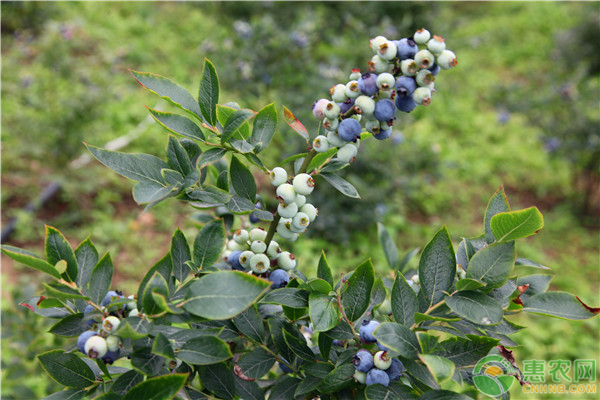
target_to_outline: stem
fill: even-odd
[[[341,294],[339,291],[337,294],[337,299],[338,307],[342,316],[342,317],[349,325],[355,338],[355,341],[359,344],[361,343],[360,338],[360,337],[355,330],[354,327],[353,323],[350,321],[345,313],[344,309],[341,302]]]
[[[433,311],[438,308],[442,305],[445,304],[445,300],[441,300],[441,301],[432,306],[430,306],[424,314],[427,315],[428,315]],[[410,328],[411,330],[417,327],[417,323],[414,323]]]

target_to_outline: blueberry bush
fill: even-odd
[[[446,47],[444,39],[422,28],[409,37],[391,41],[380,35],[369,42],[373,53],[366,70],[352,69],[348,82],[333,85],[329,97],[315,101],[312,112],[322,124],[312,136],[290,110],[283,106],[283,119],[295,134],[285,140],[302,142],[307,150],[281,160],[278,165],[265,165],[260,156],[277,131],[280,114],[273,103],[255,111],[233,103],[219,104],[219,79],[214,65],[206,59],[197,99],[181,86],[160,75],[131,71],[140,85],[179,108],[181,114],[148,109],[153,118],[169,132],[165,160],[150,154],[115,152],[87,144],[88,149],[97,160],[119,174],[137,182],[133,189],[134,200],[148,208],[173,197],[200,211],[193,217],[204,225],[192,240],[178,228],[173,235],[169,252],[144,274],[136,293],[124,293],[111,286],[114,270],[110,254],[100,255],[89,237],[74,249],[59,230],[46,226],[45,258],[14,246],[2,246],[2,253],[53,278],[43,284],[44,292],[22,303],[32,312],[55,321],[49,332],[68,340],[66,346],[36,356],[50,377],[66,388],[45,398],[50,399],[295,399],[463,399],[477,396],[473,366],[486,355],[495,355],[514,366],[514,380],[526,385],[509,348],[519,345],[509,336],[524,328],[510,321],[512,315],[528,312],[575,320],[594,318],[599,312],[569,293],[547,291],[550,277],[544,274],[522,275],[526,269],[548,269],[534,261],[518,257],[515,241],[536,234],[543,226],[543,217],[536,207],[511,211],[503,187],[493,194],[484,213],[482,235],[453,244],[446,228],[442,226],[422,251],[416,271],[409,264],[418,249],[402,257],[384,225],[378,224],[379,237],[391,274],[377,277],[370,258],[338,278],[333,276],[324,249],[319,259],[316,278],[301,273],[302,258],[288,251],[286,244],[299,239],[319,216],[310,195],[322,185],[330,185],[346,197],[360,198],[357,188],[338,174],[356,160],[358,147],[371,140],[388,141],[396,117],[431,103],[439,73],[457,65],[456,55]],[[266,174],[274,188],[275,210],[256,192],[258,174]]]

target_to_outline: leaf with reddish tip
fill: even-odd
[[[307,131],[303,124],[300,122],[288,108],[284,106],[283,109],[284,118],[290,127],[307,141],[307,144],[309,141],[309,136]]]

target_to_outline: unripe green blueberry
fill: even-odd
[[[260,274],[264,273],[268,271],[270,266],[270,260],[266,254],[255,254],[250,260],[250,266],[251,270],[255,273]]]
[[[402,73],[407,76],[412,76],[416,75],[416,74],[419,69],[419,67],[415,60],[411,59],[406,59],[402,61],[401,60],[400,66]]]
[[[376,120],[370,120],[366,122],[365,127],[366,131],[371,133],[375,135],[379,133],[380,131],[380,122]]]
[[[389,89],[391,90],[380,90],[378,96],[378,98],[379,100],[384,99],[392,99],[392,98],[395,94],[393,89]]]
[[[260,228],[253,228],[249,233],[249,240],[252,242],[256,240],[259,240],[264,241],[267,235],[267,233],[264,229]]]
[[[271,240],[271,241],[266,252],[270,259],[277,259],[281,253],[282,251],[280,245],[275,241]]]
[[[458,274],[459,275],[459,279],[465,279],[466,277],[466,273],[465,271],[461,269]]]
[[[337,129],[339,125],[339,121],[337,118],[333,119],[325,118],[323,121],[322,125],[325,130],[329,131],[333,131]]]
[[[293,202],[295,198],[296,194],[296,192],[293,185],[287,183],[283,183],[277,187],[276,193],[278,201],[288,204]]]
[[[238,243],[233,239],[232,239],[228,241],[227,246],[228,250],[234,251],[238,250],[241,251],[249,249],[246,243]]]
[[[416,274],[412,276],[411,279],[413,283],[418,284],[420,283],[420,280],[419,275]]]
[[[127,309],[131,310],[138,307],[136,301],[132,301],[132,302],[126,304]],[[130,299],[134,300],[135,298],[135,296],[134,295],[130,295],[129,297],[128,295],[128,299]]]
[[[280,255],[278,259],[278,266],[283,269],[287,271],[288,271],[295,268],[296,266],[296,261],[295,257],[292,253],[285,251],[280,254]]]
[[[356,99],[354,107],[356,113],[364,115],[366,117],[373,115],[375,107],[375,103],[373,99],[369,96],[361,95]]]
[[[377,54],[379,46],[380,46],[387,41],[387,38],[383,36],[378,36],[376,37],[371,39],[370,42],[370,46],[373,51],[374,54]]]
[[[120,319],[114,316],[108,316],[103,320],[102,324],[102,328],[105,332],[109,333],[113,332],[117,330],[120,324]]]
[[[250,259],[256,254],[252,251],[248,250],[241,252],[239,259],[240,264],[246,269],[250,269]]]
[[[391,302],[389,298],[386,298],[383,303],[379,306],[377,310],[382,314],[385,315],[389,315],[392,311],[391,306]]]
[[[306,196],[298,194],[297,193],[296,198],[294,202],[300,209],[305,203],[306,205]]]
[[[362,75],[362,74],[359,68],[353,68],[350,75],[349,76],[349,80],[352,81],[357,81]]]
[[[120,348],[121,344],[120,338],[115,335],[111,335],[106,338],[108,352],[109,351],[113,352],[116,351]]]
[[[299,211],[307,215],[311,223],[315,220],[318,214],[318,209],[313,205],[309,203],[307,203],[301,207]]]
[[[367,383],[366,382],[366,374],[365,372],[361,372],[357,370],[356,369],[354,375],[355,377],[357,382],[363,384]]]
[[[435,79],[434,75],[430,71],[426,69],[422,69],[417,73],[416,78],[416,83],[420,86],[428,87]]]
[[[277,187],[286,182],[288,177],[287,172],[286,170],[280,167],[275,167],[270,173],[270,177],[271,183],[272,185]]]
[[[342,140],[339,136],[337,132],[333,131],[329,132],[326,137],[330,146],[336,147],[340,147],[346,144],[346,142]]]
[[[251,251],[257,254],[266,252],[267,247],[266,243],[260,240],[255,240],[257,241],[253,241],[251,245]]]
[[[336,102],[330,101],[325,105],[323,112],[325,118],[330,119],[336,119],[336,121],[339,115],[340,111],[340,107]]]
[[[358,81],[356,80],[352,80],[346,84],[345,89],[346,96],[352,99],[354,99],[361,95],[361,93],[358,86]]]
[[[384,73],[380,73],[377,77],[376,82],[377,85],[380,90],[390,90],[390,89],[394,88],[395,83],[395,79],[393,75],[389,73],[385,72]]]
[[[307,228],[308,227],[310,223],[310,219],[307,214],[302,212],[298,212],[292,219],[292,227],[298,230],[303,230]]]
[[[327,151],[329,148],[329,143],[326,137],[322,135],[318,135],[313,141],[313,147],[317,152],[321,153]]]
[[[413,36],[414,41],[418,44],[424,44],[428,42],[431,36],[429,31],[424,28],[417,30]]]
[[[436,56],[439,56],[445,49],[446,45],[444,40],[441,36],[435,35],[434,35],[432,39],[431,39],[427,42],[427,46],[428,50]]]
[[[86,354],[92,359],[101,358],[107,353],[108,349],[107,342],[103,337],[99,336],[92,336],[86,341],[84,349]]]
[[[357,154],[357,147],[350,143],[343,145],[337,152],[337,157],[340,161],[344,162],[349,163],[353,162]]]
[[[128,317],[137,316],[139,316],[140,313],[139,312],[137,308],[138,307],[131,309],[128,314]]]
[[[281,203],[278,205],[277,212],[281,217],[288,218],[293,218],[296,214],[298,211],[298,205],[294,202],[289,204]]]
[[[457,61],[456,56],[452,51],[448,50],[444,50],[437,58],[436,60],[436,64],[440,66],[441,68],[446,70],[456,66],[457,65]]]
[[[309,175],[305,173],[302,173],[295,176],[293,180],[293,187],[296,193],[303,195],[310,195],[314,189],[315,183],[313,178]]]
[[[345,91],[345,85],[343,84],[337,84],[330,89],[330,93],[332,97],[332,100],[337,103],[341,103],[345,101],[347,97]]]
[[[431,51],[423,49],[425,50],[420,50],[415,56],[414,60],[420,68],[426,69],[430,67],[434,64],[435,60],[435,57]]]
[[[249,234],[247,230],[243,229],[239,229],[235,231],[233,235],[233,239],[236,243],[241,244],[246,244],[249,239]]]
[[[381,370],[385,370],[390,367],[391,363],[392,363],[392,359],[386,351],[378,351],[374,356],[373,358],[375,367],[381,369]]]
[[[429,88],[425,87],[418,87],[413,93],[412,95],[413,99],[417,104],[428,105],[431,103],[431,91]]]
[[[383,59],[379,56],[378,55],[374,55],[368,63],[369,67],[369,71],[372,72],[379,74],[388,71],[389,66],[388,62]]]
[[[389,61],[395,58],[397,54],[397,48],[394,42],[390,41],[391,40],[386,40],[377,47],[377,55],[383,59],[384,60]]]
[[[291,231],[284,225],[286,224],[279,224],[276,230],[279,235],[283,238],[290,241],[294,241],[298,239],[298,234]]]

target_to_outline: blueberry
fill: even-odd
[[[117,360],[119,359],[120,355],[120,349],[118,349],[114,351],[107,351],[105,355],[100,359],[107,364],[112,364]]]
[[[377,346],[381,352],[382,351],[389,352],[389,348],[388,348],[382,344],[378,341],[376,342]]]
[[[390,379],[387,373],[381,369],[373,368],[367,374],[365,381],[366,385],[381,384],[387,387],[389,385]]]
[[[273,282],[272,287],[273,289],[282,288],[286,286],[289,281],[289,275],[285,270],[281,269],[277,269],[273,271],[272,271],[269,277],[269,281]]]
[[[399,110],[405,112],[411,112],[417,105],[416,103],[411,96],[402,96],[398,95],[395,100],[395,104],[398,109]]]
[[[109,304],[110,304],[112,297],[117,298],[124,297],[116,291],[109,291],[104,298],[101,303],[101,306],[106,306]]]
[[[102,329],[106,332],[110,333],[116,331],[118,328],[120,324],[120,319],[114,316],[108,316],[103,320],[102,325]]]
[[[282,252],[278,258],[278,263],[279,267],[287,271],[292,269],[296,267],[296,261],[295,257],[292,253],[285,251],[287,252]]]
[[[431,36],[429,31],[428,31],[424,28],[417,30],[413,36],[415,42],[419,44],[424,44],[428,42]]]
[[[241,244],[246,244],[246,243],[249,239],[249,234],[247,230],[243,229],[239,229],[235,231],[233,235],[233,239],[236,243]]]
[[[375,104],[374,115],[376,119],[383,122],[391,120],[394,116],[396,109],[394,102],[388,99],[382,99]]]
[[[252,212],[249,217],[250,222],[254,224],[259,223],[260,221],[260,219],[256,216],[254,212]]]
[[[272,185],[277,187],[286,182],[288,177],[287,175],[287,171],[284,169],[280,167],[275,167],[270,173],[270,177],[271,183]]]
[[[85,354],[85,344],[90,337],[98,335],[96,331],[85,331],[78,337],[77,342],[77,347],[79,351]]]
[[[375,367],[376,367],[382,370],[387,370],[390,366],[392,362],[392,360],[387,351],[378,351],[374,356],[373,358]]]
[[[373,137],[378,140],[384,140],[390,137],[392,132],[392,128],[385,130],[380,130],[378,134],[373,134]]]
[[[404,369],[404,367],[401,361],[397,359],[394,358],[389,368],[385,371],[387,374],[390,380],[394,380],[399,379]]]
[[[260,274],[264,273],[268,271],[270,267],[270,261],[267,255],[263,254],[256,254],[250,258],[250,266],[251,270],[255,273]]]
[[[340,106],[340,113],[344,114],[354,106],[354,99],[348,97],[344,102],[341,102],[337,104]]]
[[[311,194],[314,188],[315,184],[314,179],[309,175],[305,173],[297,174],[293,179],[293,186],[296,193],[300,194],[305,196]]]
[[[373,356],[369,351],[364,349],[360,349],[353,358],[353,363],[357,371],[363,372],[367,372],[373,368],[374,364]]]
[[[338,104],[345,101],[346,100],[345,85],[343,84],[338,84],[336,85],[330,89],[330,93],[332,97],[332,100],[338,103]]]
[[[334,339],[333,341],[333,345],[337,346],[342,347],[344,346],[344,342],[343,341],[338,339]]]
[[[418,51],[418,47],[416,43],[411,39],[407,38],[404,38],[394,42],[397,48],[397,55],[398,59],[403,60],[408,59],[412,59]]]
[[[329,101],[330,100],[326,99],[322,98],[314,103],[312,108],[313,114],[314,115],[316,119],[321,120],[324,118],[324,111],[325,107]]]
[[[432,66],[428,68],[431,72],[433,76],[436,76],[438,74],[441,69],[441,67],[437,64],[433,64]]]
[[[456,56],[452,51],[448,50],[445,50],[437,57],[436,62],[442,69],[449,69],[456,66],[457,65],[457,61]]]
[[[338,134],[340,138],[346,142],[351,142],[356,140],[360,135],[362,128],[360,122],[352,118],[347,118],[341,122],[338,128]]]
[[[88,355],[89,357],[94,359],[98,358],[102,358],[107,352],[107,343],[105,339],[100,336],[92,336],[85,342],[84,349],[84,353]]]
[[[242,251],[238,250],[231,252],[227,259],[227,262],[231,265],[234,270],[244,270],[244,269],[240,262],[240,257],[242,253]]]
[[[366,373],[355,370],[354,376],[355,376],[357,382],[363,384],[365,384],[366,380]]]
[[[395,88],[398,96],[405,97],[410,96],[414,91],[417,87],[417,84],[414,78],[406,76],[402,76],[395,80]]]
[[[292,373],[292,371],[287,365],[282,362],[280,362],[278,363],[281,370],[286,373]],[[285,359],[284,361],[287,363],[287,362]]]
[[[283,202],[288,204],[293,203],[296,196],[296,192],[293,185],[285,183],[283,183],[277,187],[276,193],[277,195],[277,199],[281,202]]]
[[[374,330],[379,326],[379,322],[372,320],[373,321],[364,320],[361,325],[359,332],[360,339],[364,342],[368,343],[372,343],[378,341],[373,335]]]
[[[367,72],[360,77],[358,81],[358,87],[360,91],[363,95],[369,96],[373,96],[377,93],[379,89],[377,86],[376,78],[377,80],[377,75],[372,73]]]

